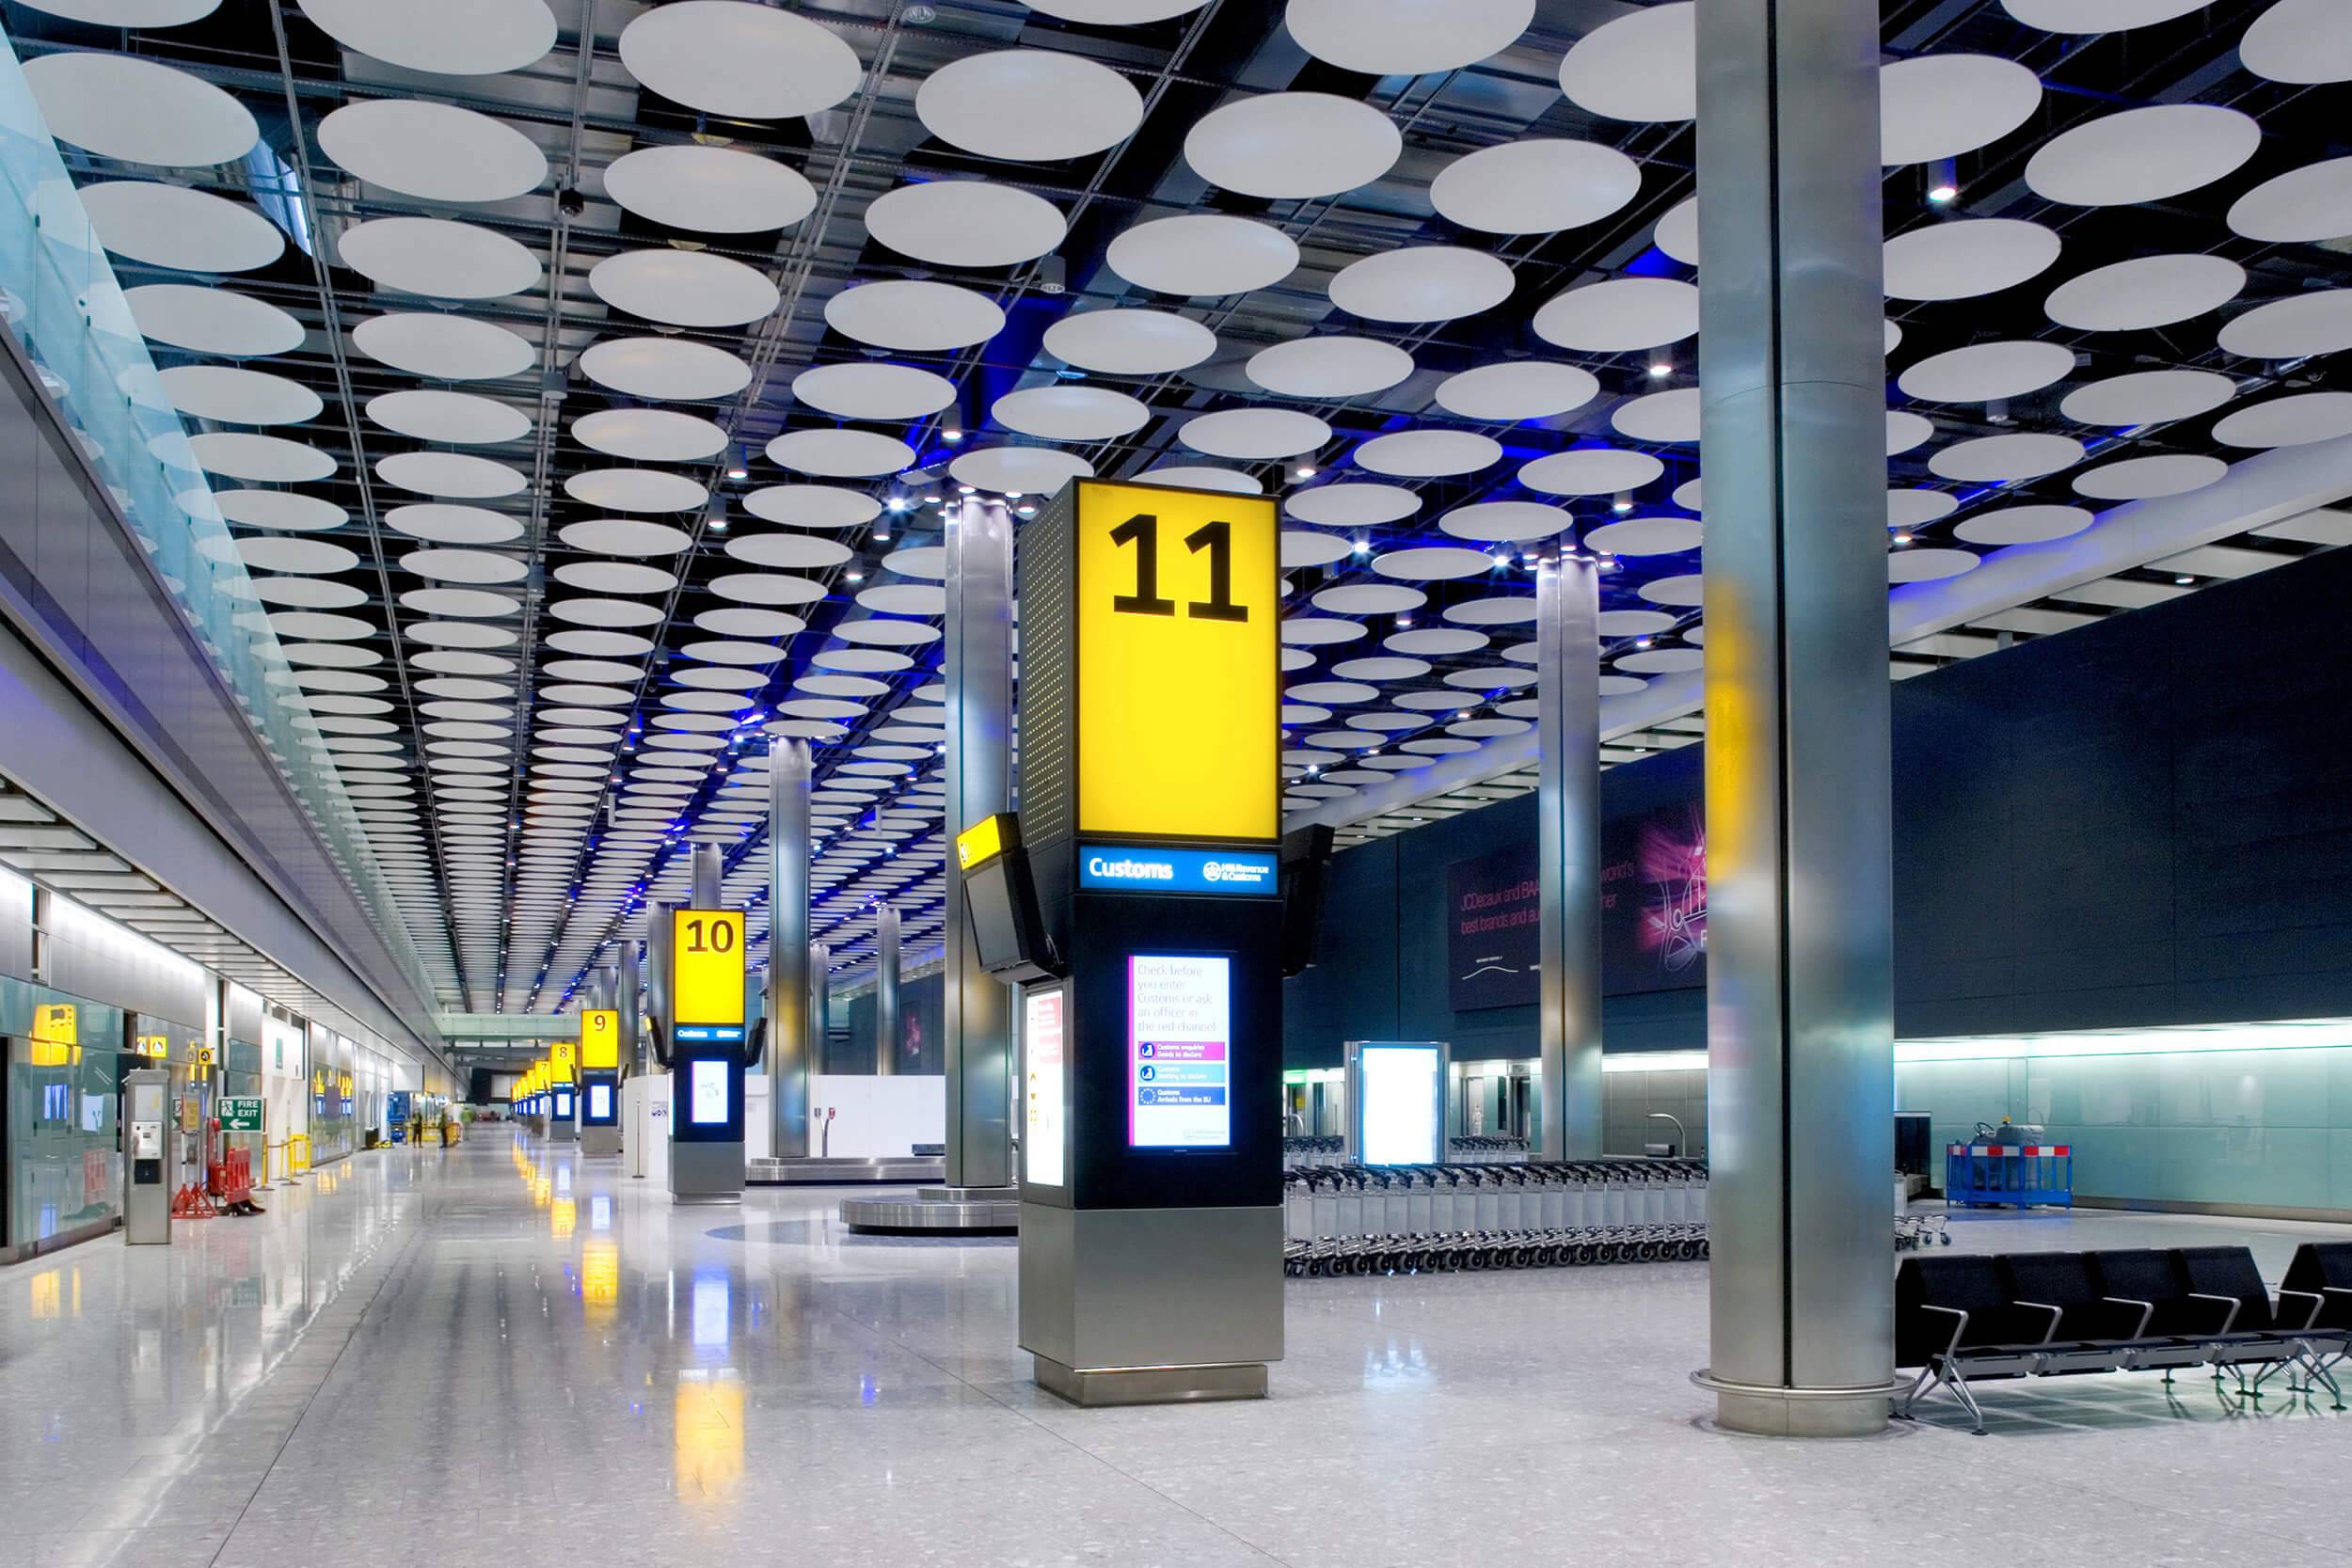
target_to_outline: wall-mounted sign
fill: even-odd
[[[1232,1078],[1231,959],[1222,957],[1195,955],[1133,955],[1129,959],[1129,1144],[1137,1148],[1224,1148],[1232,1143],[1229,1095]]]
[[[1082,481],[1076,485],[1077,828],[1084,833],[1247,841],[1279,837],[1279,583],[1276,507],[1268,498]]]
[[[1085,889],[1158,893],[1273,895],[1279,891],[1279,861],[1271,851],[1206,850],[1083,845],[1078,855],[1079,885]]]
[[[217,1102],[221,1130],[225,1132],[259,1132],[263,1131],[264,1102],[262,1097],[224,1097]]]

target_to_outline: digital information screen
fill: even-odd
[[[573,1113],[573,1094],[569,1088],[561,1088],[556,1091],[554,1115],[559,1119],[569,1119]]]
[[[586,1117],[590,1120],[599,1122],[610,1120],[613,1117],[612,1085],[602,1083],[589,1085],[587,1091]]]
[[[1024,1178],[1026,1182],[1058,1187],[1066,1184],[1067,1115],[1064,1085],[1066,991],[1058,986],[1024,991],[1022,1022],[1025,1081]]]
[[[1129,960],[1130,1148],[1223,1148],[1231,1146],[1231,959],[1221,957],[1192,955],[1131,955]]]
[[[1438,1047],[1429,1044],[1366,1044],[1359,1047],[1359,1162],[1365,1165],[1432,1164],[1440,1163],[1442,1065]]]
[[[697,1058],[691,1061],[689,1085],[689,1122],[698,1126],[723,1126],[729,1122],[729,1064],[723,1060]]]

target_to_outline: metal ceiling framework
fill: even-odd
[[[549,0],[559,37],[537,63],[495,75],[434,76],[344,49],[291,0],[230,0],[196,23],[141,32],[83,25],[14,3],[6,16],[19,55],[107,50],[165,63],[230,92],[261,120],[262,150],[242,164],[158,170],[60,145],[79,182],[162,177],[261,207],[294,240],[277,262],[218,282],[294,315],[304,341],[250,366],[302,382],[326,404],[296,435],[333,456],[333,475],[301,490],[346,509],[351,522],[324,534],[360,558],[330,579],[355,587],[395,751],[338,747],[365,726],[321,726],[349,774],[414,790],[360,802],[404,917],[450,1013],[560,1009],[618,941],[641,935],[646,900],[682,895],[690,844],[725,846],[730,899],[760,900],[767,736],[803,735],[818,753],[815,939],[832,943],[845,984],[869,966],[877,904],[901,908],[912,959],[936,941],[942,917],[937,642],[890,643],[907,661],[848,659],[870,699],[794,711],[824,657],[868,647],[838,636],[869,586],[922,583],[958,489],[952,460],[995,445],[1039,445],[991,419],[1003,394],[1063,382],[1120,390],[1149,406],[1142,428],[1112,440],[1057,442],[1111,478],[1199,462],[1176,434],[1197,413],[1278,404],[1327,420],[1329,443],[1275,462],[1217,462],[1287,501],[1334,481],[1371,480],[1417,491],[1419,508],[1398,522],[1342,530],[1347,554],[1289,574],[1300,615],[1361,625],[1344,642],[1291,645],[1297,682],[1318,682],[1408,624],[1440,626],[1466,602],[1530,594],[1534,555],[1629,515],[1692,518],[1673,498],[1698,474],[1696,443],[1632,439],[1613,421],[1631,399],[1695,383],[1690,339],[1661,352],[1584,352],[1542,341],[1529,325],[1539,306],[1597,279],[1695,276],[1657,245],[1657,228],[1692,195],[1692,126],[1602,118],[1562,94],[1561,56],[1599,27],[1650,8],[1620,0],[1543,0],[1518,43],[1472,65],[1417,75],[1365,76],[1312,57],[1286,31],[1280,6],[1223,0],[1138,26],[1082,26],[1006,0],[785,5],[849,43],[862,71],[849,98],[804,119],[735,120],[659,97],[624,68],[620,34],[651,8],[621,0]],[[2061,260],[2034,279],[1987,295],[1891,305],[1890,406],[1926,416],[1933,435],[1890,460],[1890,485],[1947,493],[1955,508],[1908,530],[1900,546],[1992,552],[1952,531],[1997,507],[2078,502],[2070,482],[2098,463],[2161,452],[2241,457],[2212,427],[2261,397],[2341,384],[2328,358],[2247,359],[2216,345],[2219,311],[2148,330],[2077,331],[2044,315],[2050,290],[2094,268],[2147,254],[2221,255],[2248,269],[2229,313],[2344,282],[2338,243],[2264,244],[2223,221],[2231,200],[2268,178],[2338,155],[2344,87],[2271,82],[2242,68],[2236,44],[2271,0],[2226,0],[2126,33],[2058,35],[2021,24],[1997,0],[1892,0],[1883,8],[1888,60],[1972,53],[2018,61],[2041,78],[2042,100],[2022,126],[1956,158],[1885,171],[1890,237],[1968,217],[2028,218],[2058,233]],[[409,594],[437,585],[403,563],[429,542],[392,530],[382,458],[420,448],[369,418],[370,399],[428,383],[358,352],[351,328],[379,314],[439,309],[509,328],[532,345],[527,370],[456,386],[527,415],[527,436],[462,451],[516,466],[525,482],[512,496],[467,502],[511,517],[515,537],[472,547],[512,559],[511,610],[474,618],[509,633],[488,690],[449,699],[423,685]],[[697,627],[745,537],[795,533],[747,514],[743,498],[791,476],[761,455],[773,436],[842,423],[792,397],[799,371],[877,360],[921,367],[953,382],[957,400],[939,414],[889,426],[917,455],[906,471],[850,483],[893,505],[846,535],[850,558],[808,572],[823,588],[722,727],[672,728]],[[564,569],[612,558],[566,545],[563,528],[597,515],[565,483],[616,462],[575,436],[582,415],[642,405],[580,372],[594,342],[648,335],[725,350],[751,370],[740,393],[691,405],[728,434],[717,456],[677,465],[710,499],[658,518],[688,536],[668,588],[647,593],[642,654],[582,656],[550,644]],[[915,89],[947,63],[1012,47],[1081,55],[1121,73],[1142,97],[1140,123],[1106,151],[1057,164],[987,159],[933,137],[915,113]],[[1340,752],[1309,737],[1345,729],[1325,705],[1291,699],[1290,805],[1311,811],[1533,721],[1502,622],[1478,626],[1498,640],[1380,686],[1448,696]],[[1369,103],[1401,133],[1404,151],[1384,176],[1334,196],[1266,200],[1214,188],[1186,165],[1185,135],[1219,104],[1294,90]],[[318,122],[343,104],[412,99],[472,109],[529,136],[549,173],[525,197],[470,204],[417,199],[347,175],[319,147]],[[2053,136],[2122,109],[2188,103],[2235,107],[2260,123],[2261,146],[2227,178],[2168,199],[2064,206],[2035,193],[2026,165]],[[1597,222],[1508,238],[1457,228],[1434,212],[1429,182],[1461,155],[1538,135],[1602,144],[1639,166],[1639,193]],[[805,220],[750,236],[667,229],[607,197],[603,171],[638,148],[730,145],[799,169],[817,196]],[[866,230],[867,206],[908,182],[978,178],[1044,197],[1070,226],[1053,252],[1009,266],[958,270],[892,252]],[[1216,299],[1146,294],[1105,264],[1109,243],[1140,221],[1204,210],[1254,218],[1297,243],[1301,263],[1277,285]],[[543,269],[529,290],[461,302],[396,293],[339,261],[341,237],[356,224],[394,215],[455,219],[519,242]],[[1895,673],[1913,673],[2341,541],[2334,531],[2270,529],[2217,556],[2124,571],[2106,594],[2032,603],[1894,652]],[[589,270],[616,254],[663,249],[741,261],[773,283],[779,307],[743,326],[703,328],[629,317],[590,289]],[[1326,291],[1350,261],[1430,243],[1499,256],[1515,278],[1502,305],[1452,320],[1394,324],[1346,316]],[[1454,507],[1504,499],[1561,508],[1557,538],[1491,546],[1491,570],[1413,585],[1426,601],[1397,615],[1304,610],[1325,590],[1396,582],[1377,563],[1394,549],[1473,543],[1438,526]],[[829,328],[823,307],[851,285],[905,278],[956,282],[995,301],[1007,326],[973,348],[889,354]],[[1210,327],[1217,351],[1191,370],[1134,377],[1076,370],[1043,350],[1043,330],[1075,309],[1149,305]],[[1406,349],[1416,369],[1388,389],[1354,398],[1274,398],[1244,372],[1256,351],[1334,329]],[[1897,374],[1949,349],[2022,339],[2064,345],[2075,368],[2046,388],[2002,401],[1923,404],[1894,388]],[[1651,678],[1641,655],[1698,657],[1697,610],[1643,591],[1697,571],[1697,549],[1613,560],[1602,608],[1663,617],[1604,648],[1604,672],[1621,684]],[[2059,410],[2067,391],[2120,372],[2217,370],[2238,388],[2217,412],[2121,431],[2085,428]],[[1600,392],[1565,414],[1517,421],[1456,419],[1431,401],[1449,373],[1533,358],[1581,368]],[[1959,483],[1927,467],[1956,441],[2024,431],[2074,434],[2093,449],[2085,464],[2017,482]],[[1492,436],[1504,457],[1470,473],[1417,480],[1360,472],[1355,449],[1378,435],[1435,427]],[[1535,457],[1599,443],[1655,455],[1661,477],[1623,496],[1538,494],[1516,477]],[[611,677],[618,745],[591,766],[563,664],[643,662]],[[1355,843],[1527,788],[1509,771],[1349,827]],[[1694,713],[1609,742],[1604,763],[1699,737]],[[126,288],[190,275],[115,257]],[[156,342],[159,365],[212,362]],[[716,761],[660,770],[659,757]]]

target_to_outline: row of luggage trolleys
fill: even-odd
[[[1661,1226],[1705,1226],[1708,1170],[1704,1161],[1670,1159],[1608,1159],[1589,1161],[1376,1166],[1338,1165],[1293,1170],[1285,1181],[1285,1233],[1293,1241],[1374,1235],[1422,1235],[1472,1232],[1619,1229]]]

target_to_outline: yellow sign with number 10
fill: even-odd
[[[673,911],[672,950],[675,1025],[732,1025],[744,1023],[744,917],[741,911],[683,909]]]
[[[1231,841],[1271,840],[1279,836],[1278,526],[1273,499],[1080,480],[1076,487],[1078,827],[1081,832]]]

